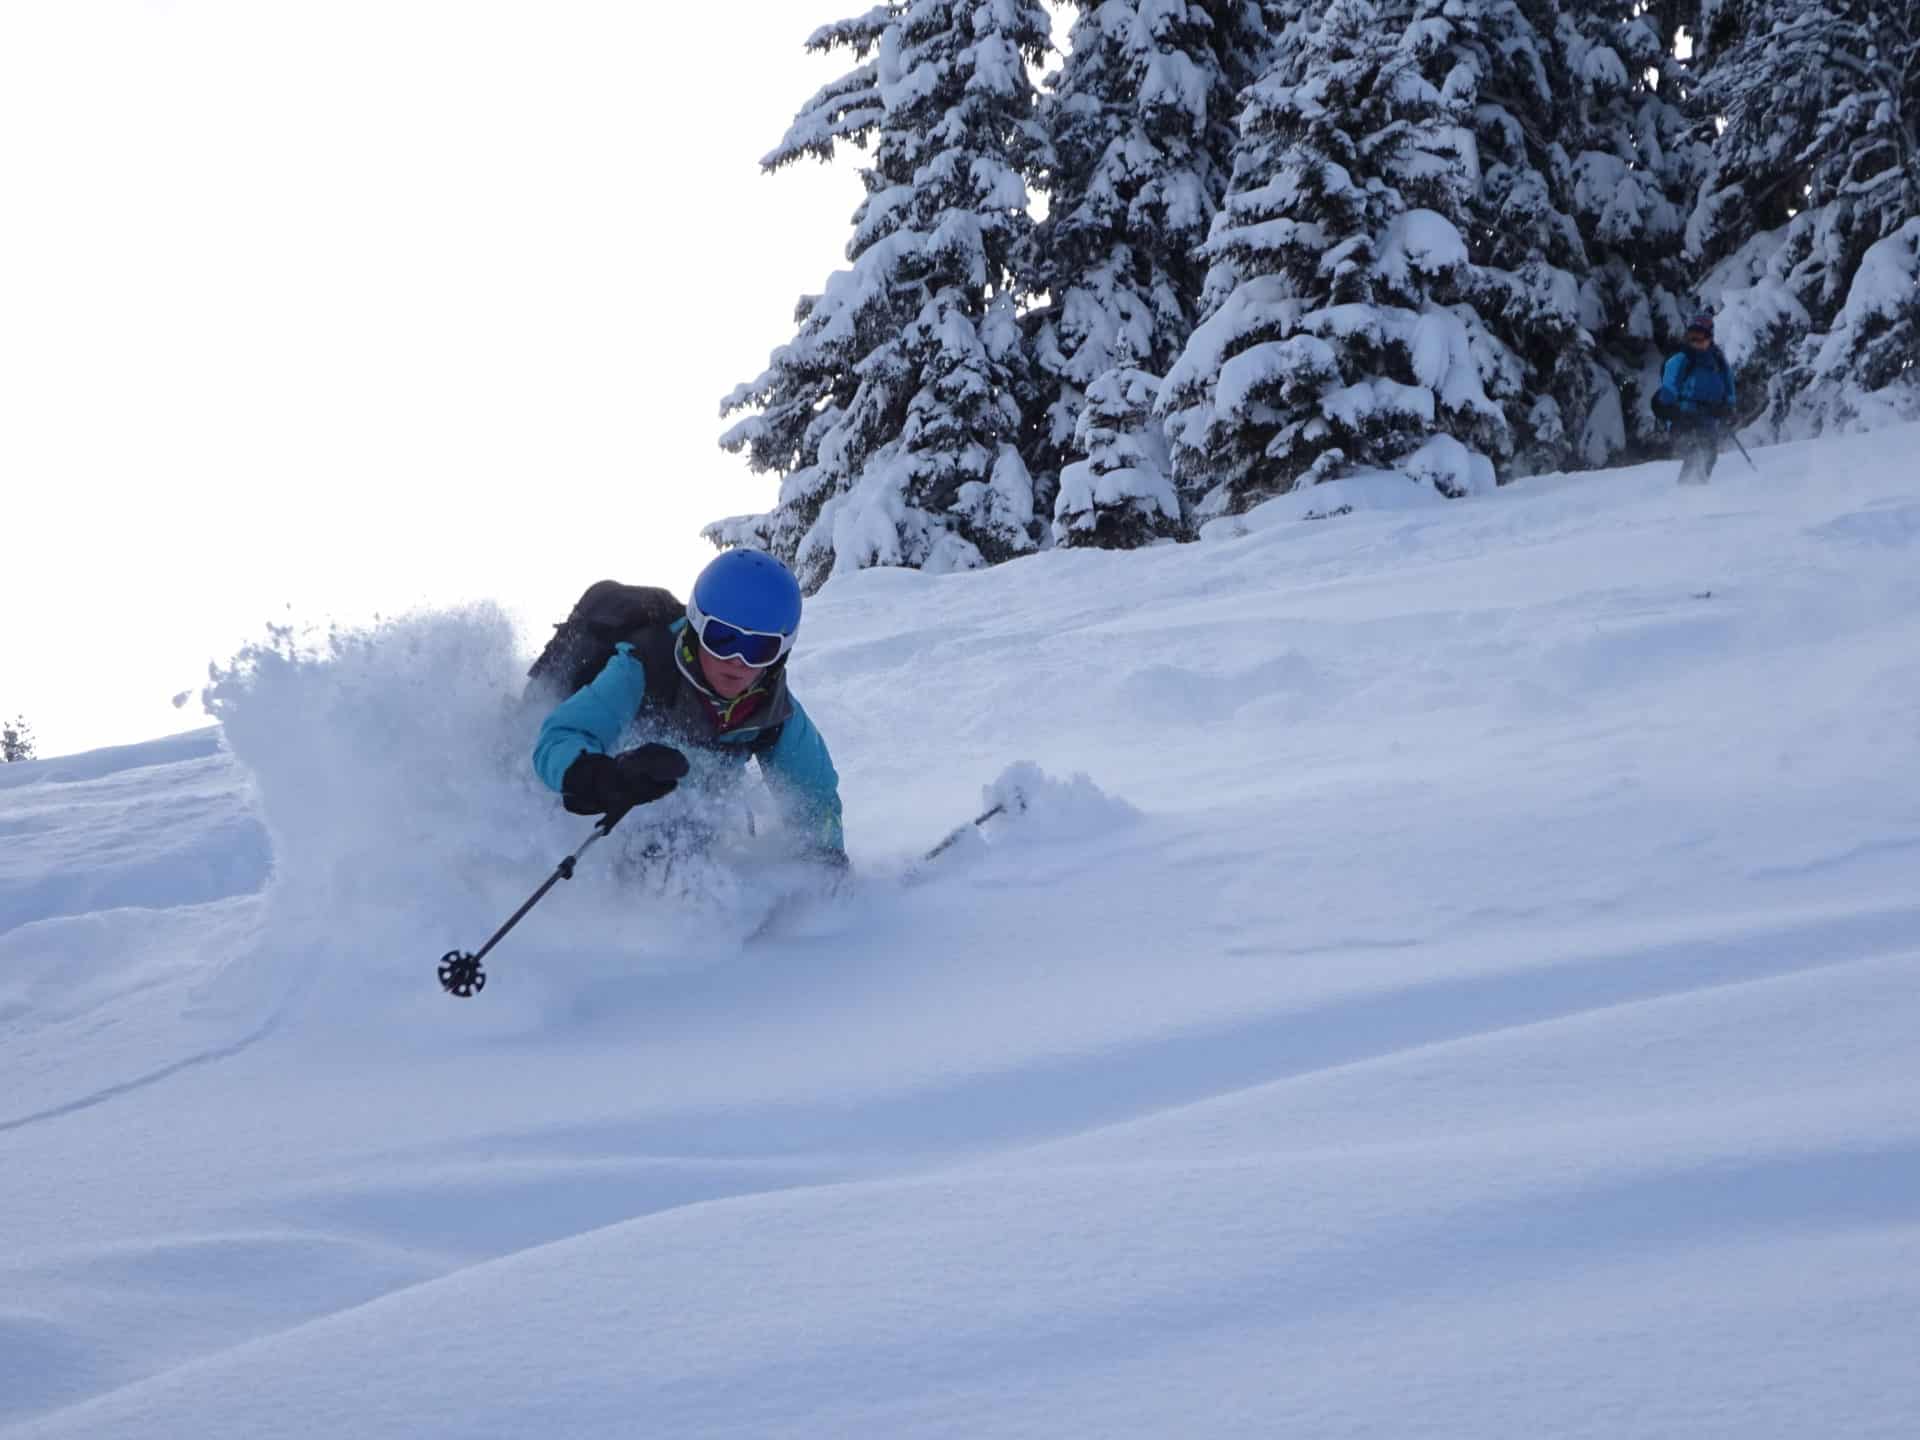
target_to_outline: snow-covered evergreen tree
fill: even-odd
[[[1599,466],[1623,454],[1665,447],[1650,405],[1662,363],[1682,335],[1695,289],[1684,254],[1685,221],[1711,153],[1685,109],[1689,77],[1673,47],[1681,23],[1677,14],[1665,18],[1642,0],[1592,0],[1584,5],[1562,7],[1556,38],[1568,87],[1566,115],[1568,208],[1579,226],[1588,264],[1581,292],[1581,321],[1594,340],[1594,358],[1603,370],[1577,452],[1582,463]]]
[[[1077,423],[1073,447],[1086,458],[1066,464],[1061,474],[1053,534],[1057,544],[1131,548],[1181,533],[1182,509],[1173,481],[1165,437],[1152,417],[1161,381],[1143,370],[1114,367],[1098,376],[1086,392]]]
[[[1810,345],[1805,368],[1812,383],[1802,409],[1820,423],[1871,425],[1920,418],[1920,216],[1868,249],[1855,271],[1846,300],[1828,331]]]
[[[1239,95],[1262,71],[1270,45],[1265,10],[1256,0],[1078,0],[1068,54],[1043,106],[1055,161],[1047,179],[1051,212],[1039,231],[1034,287],[1051,298],[1030,320],[1042,394],[1025,454],[1042,496],[1080,445],[1075,439],[1089,389],[1110,372],[1109,399],[1141,393],[1142,375],[1164,376],[1196,324],[1205,265],[1197,253],[1227,188]],[[1114,537],[1178,533],[1179,510],[1137,509],[1135,496],[1078,484],[1056,509],[1056,536],[1064,543],[1116,544]],[[1141,414],[1141,434],[1125,444],[1147,453],[1165,447],[1150,414]],[[1078,507],[1111,494],[1123,513],[1109,526]],[[1091,433],[1113,440],[1112,425],[1125,406],[1110,406]],[[1096,470],[1109,464],[1089,454]]]
[[[1570,161],[1564,144],[1573,87],[1557,45],[1558,0],[1419,0],[1408,35],[1425,52],[1423,69],[1461,109],[1473,132],[1479,184],[1467,195],[1465,233],[1471,266],[1459,276],[1464,295],[1489,331],[1520,359],[1524,376],[1518,393],[1498,391],[1514,442],[1507,473],[1518,475],[1601,464],[1618,448],[1614,426],[1591,424],[1597,404],[1613,389],[1596,358],[1581,299],[1591,262],[1568,200]]]
[[[892,0],[856,18],[820,29],[807,42],[813,51],[849,50],[860,64],[816,95],[763,165],[771,170],[806,154],[830,158],[840,140],[872,147],[846,269],[832,275],[823,293],[801,301],[796,338],[775,352],[765,372],[727,397],[722,413],[758,409],[723,435],[725,448],[745,451],[753,469],[783,476],[779,501],[770,513],[718,522],[706,532],[716,543],[761,545],[788,560],[811,591],[837,569],[899,564],[946,571],[994,562],[1035,547],[1039,537],[1032,482],[1017,446],[1024,403],[1032,403],[1031,369],[1017,312],[1031,233],[1027,183],[1047,157],[1028,64],[1042,59],[1049,45],[1049,19],[1037,0]]]
[[[1720,0],[1713,8],[1701,101],[1703,112],[1724,123],[1712,172],[1690,221],[1689,244],[1702,261],[1722,261],[1707,288],[1726,306],[1721,332],[1752,389],[1764,388],[1767,420],[1776,432],[1816,432],[1830,425],[1920,415],[1920,390],[1916,389],[1910,224],[1920,217],[1920,8],[1876,0]]]
[[[1469,299],[1483,287],[1467,248],[1480,181],[1473,126],[1477,76],[1461,73],[1448,48],[1452,32],[1401,0],[1331,0],[1322,14],[1299,18],[1280,38],[1276,65],[1249,91],[1230,193],[1203,253],[1214,263],[1206,287],[1206,316],[1169,375],[1160,398],[1178,479],[1203,518],[1360,468],[1397,468],[1452,495],[1492,486],[1495,460],[1512,454],[1514,435],[1499,401],[1522,395],[1522,362],[1487,329]]]
[[[29,760],[35,758],[36,752],[33,730],[24,717],[17,717],[10,721],[0,722],[0,764]]]

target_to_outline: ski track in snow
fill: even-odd
[[[1920,1412],[1920,1081],[1915,715],[1920,709],[1920,507],[1910,429],[1774,450],[1689,492],[1663,467],[1532,481],[1455,506],[1399,490],[1308,493],[1212,528],[1207,543],[1121,555],[1067,551],[960,577],[870,571],[813,602],[795,680],[842,767],[858,877],[837,897],[780,900],[802,878],[721,863],[660,874],[619,831],[492,956],[486,993],[455,1003],[431,979],[440,951],[477,944],[580,838],[529,777],[513,635],[492,611],[419,616],[310,650],[262,648],[214,686],[222,730],[0,769],[0,1424],[5,1436],[773,1435],[1908,1436]],[[1018,784],[1034,803],[922,868],[910,857]],[[695,786],[655,814],[738,811]]]
[[[197,1053],[149,1073],[45,1110],[0,1122],[0,1134],[76,1113],[159,1083],[185,1071],[235,1057],[270,1034],[275,1025],[269,1023],[246,1035],[231,1045]]]

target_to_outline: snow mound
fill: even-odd
[[[1076,774],[1064,781],[1050,775],[1032,762],[1019,762],[1007,768],[996,780],[981,790],[984,808],[1003,807],[1009,813],[1023,817],[1019,832],[1024,838],[1066,840],[1102,833],[1137,819],[1140,812],[1125,802],[1102,791],[1086,774]]]
[[[1201,541],[1231,540],[1301,521],[1335,520],[1358,511],[1428,510],[1448,504],[1446,497],[1431,484],[1397,471],[1367,470],[1318,485],[1303,486],[1266,501],[1240,515],[1221,517],[1208,522],[1201,530]]]
[[[159,908],[203,903],[258,891],[270,864],[267,836],[231,783],[228,761],[217,753],[216,732],[209,730],[150,745],[0,766],[0,794],[6,797],[7,815],[0,827],[0,932],[37,921],[126,907]]]

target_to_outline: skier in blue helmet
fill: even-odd
[[[1715,466],[1721,429],[1732,424],[1737,396],[1733,368],[1714,338],[1714,315],[1704,310],[1690,318],[1681,350],[1669,358],[1663,369],[1662,382],[1652,401],[1653,412],[1672,433],[1674,446],[1683,458],[1680,484],[1706,484]]]
[[[799,628],[803,601],[798,583],[784,564],[765,552],[738,548],[722,553],[700,573],[682,617],[642,626],[617,643],[597,674],[557,704],[542,725],[532,758],[536,772],[573,813],[616,816],[669,795],[690,770],[686,750],[704,751],[735,767],[754,757],[802,851],[839,868],[846,865],[838,778],[825,742],[787,684],[786,664]],[[630,730],[652,738],[630,748],[615,750]]]

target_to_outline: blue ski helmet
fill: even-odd
[[[720,554],[703,570],[695,582],[687,608],[689,626],[703,648],[718,658],[735,658],[760,668],[774,663],[790,651],[801,617],[802,599],[799,583],[789,569],[772,555],[753,549],[734,549]]]

